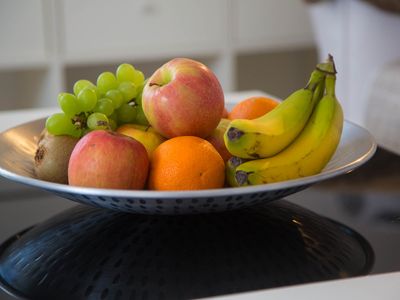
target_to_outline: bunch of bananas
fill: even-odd
[[[340,141],[344,120],[341,106],[335,95],[336,71],[333,58],[330,54],[326,62],[318,64],[312,73],[306,87],[296,91],[278,105],[275,109],[261,117],[253,120],[236,119],[231,122],[224,136],[225,145],[230,153],[234,155],[227,163],[227,181],[232,186],[240,186],[264,184],[293,179],[301,177],[314,175],[322,171],[333,155]]]

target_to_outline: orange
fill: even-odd
[[[270,98],[259,96],[261,97],[251,97],[240,102],[234,106],[228,116],[229,120],[238,119],[254,119],[262,116],[270,111],[280,103],[278,101]]]
[[[225,167],[223,159],[211,143],[201,138],[193,136],[179,136],[166,141],[157,147],[153,153],[148,182],[148,188],[152,190],[195,190],[219,188],[224,187]]]

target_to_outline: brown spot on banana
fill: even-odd
[[[228,129],[227,136],[230,141],[234,141],[240,139],[240,137],[245,133],[239,129],[234,127],[231,127]]]

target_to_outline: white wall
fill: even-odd
[[[121,0],[115,1],[99,0],[1,0],[0,5],[0,91],[0,109],[55,106],[57,94],[70,88],[73,81],[82,78],[95,77],[97,73],[108,68],[113,69],[120,63],[127,61],[144,68],[148,77],[163,62],[173,57],[186,56],[201,60],[215,71],[226,91],[237,90],[238,76],[237,70],[239,56],[275,53],[283,51],[293,51],[313,47],[313,36],[305,4],[299,0],[207,0],[203,1],[189,0]]]

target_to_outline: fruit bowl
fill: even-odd
[[[44,126],[45,119],[39,119],[15,127],[0,134],[0,175],[10,180],[45,190],[67,199],[89,205],[131,213],[172,215],[177,214],[190,214],[216,212],[238,209],[275,200],[300,191],[314,184],[352,171],[367,162],[373,155],[376,149],[376,143],[368,131],[358,125],[345,121],[342,137],[335,154],[329,163],[320,174],[282,182],[247,187],[215,189],[194,191],[176,191],[166,192],[142,190],[122,190],[87,188],[77,187],[49,182],[36,179],[33,169],[34,155],[38,138]]]

